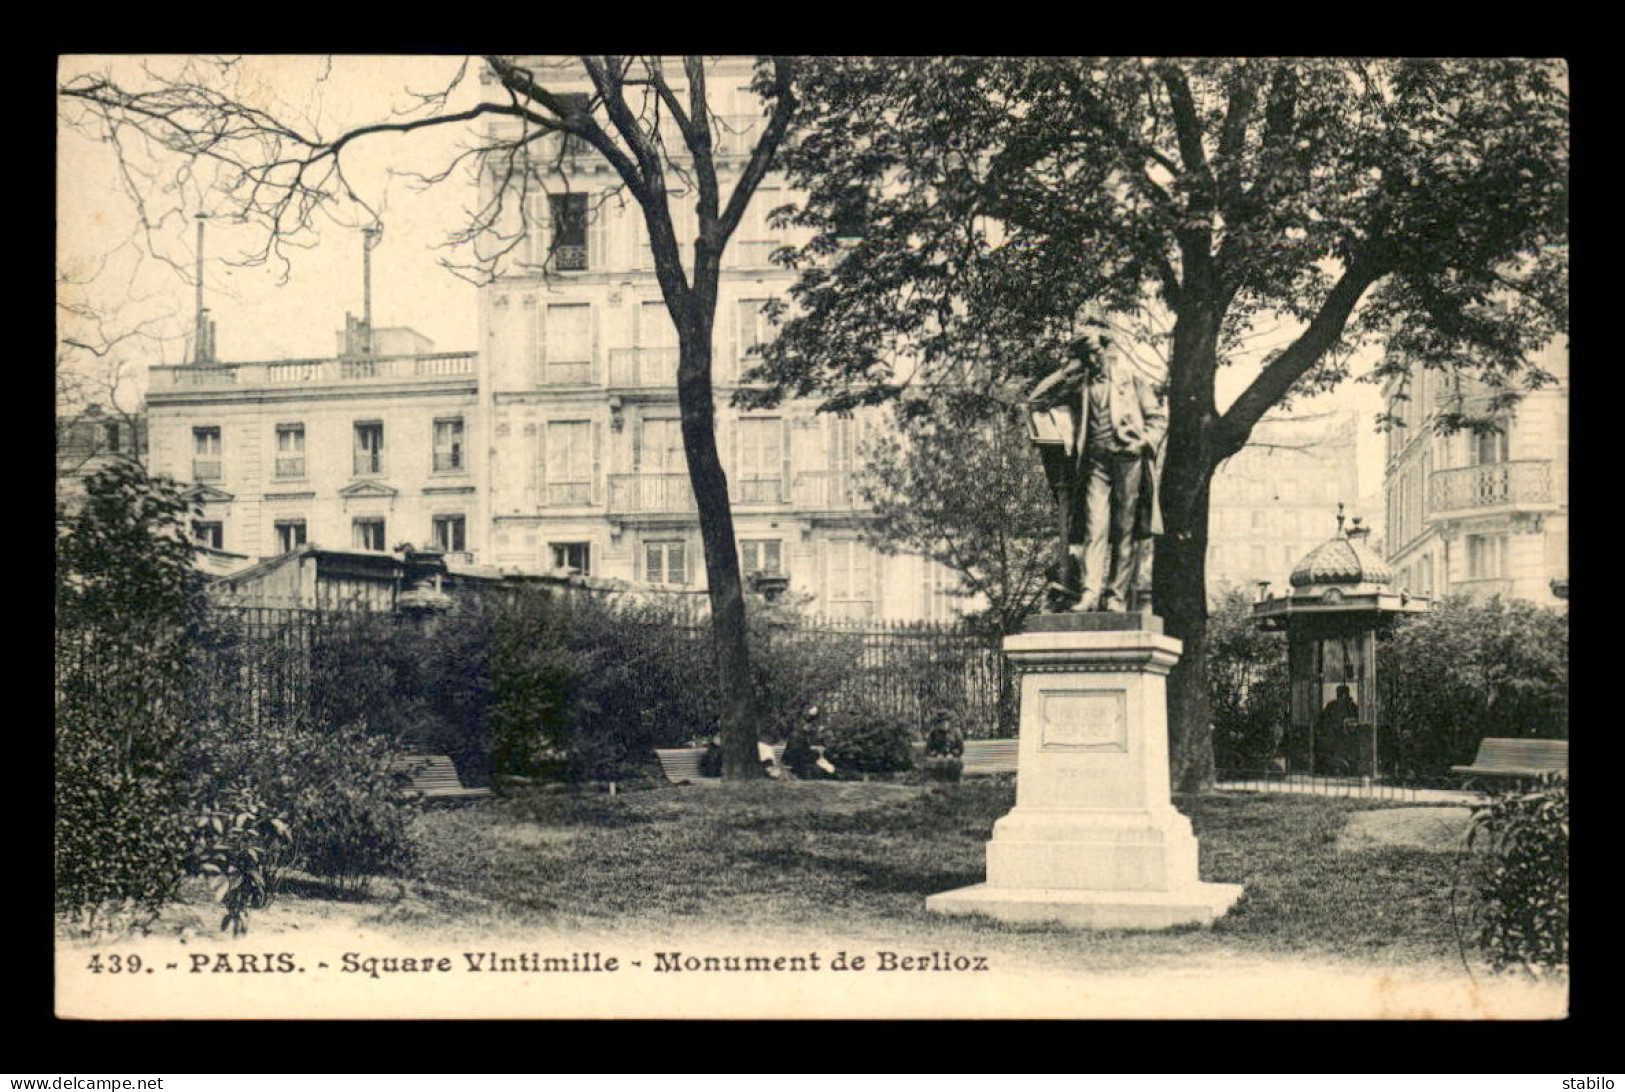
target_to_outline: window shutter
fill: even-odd
[[[720,351],[722,359],[713,361],[714,378],[718,381],[727,384],[735,384],[739,373],[737,367],[739,334],[738,327],[738,304],[735,302],[724,310],[723,334],[722,345],[717,345],[713,339],[714,347]]]
[[[524,374],[528,376],[533,387],[543,386],[545,375],[546,347],[546,333],[544,311],[534,294],[526,294],[523,299],[521,317],[524,333]]]
[[[600,324],[596,305],[589,304],[587,313],[589,326],[589,366],[588,370],[589,382],[601,384],[599,369],[600,349]]]
[[[791,434],[791,418],[787,415],[781,419],[781,486],[779,497],[780,502],[788,500],[790,496],[791,482],[791,460],[790,456]]]
[[[640,474],[642,470],[644,430],[644,419],[640,414],[632,421],[631,458],[631,466],[634,474]]]
[[[718,457],[722,465],[728,488],[730,502],[738,502],[740,494],[739,477],[738,429],[736,420],[731,417],[722,417],[717,422]]]
[[[601,482],[602,456],[601,423],[595,420],[591,425],[592,455],[592,464],[590,494],[591,504],[601,504],[603,499]]]
[[[530,256],[527,261],[533,265],[540,265],[548,259],[548,248],[552,243],[552,203],[546,193],[536,193],[530,197],[530,216],[525,227],[530,241]]]
[[[539,507],[545,499],[547,484],[545,457],[545,426],[538,422],[526,428],[530,433],[530,469],[529,508]]]

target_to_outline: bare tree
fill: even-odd
[[[712,373],[713,337],[722,255],[786,134],[795,108],[792,59],[777,57],[757,61],[753,88],[763,101],[764,123],[736,175],[724,186],[714,139],[725,123],[712,109],[704,57],[683,56],[671,72],[660,56],[584,56],[535,62],[513,56],[490,55],[465,63],[434,92],[408,91],[410,106],[389,116],[329,133],[320,124],[321,71],[306,103],[288,103],[243,78],[241,62],[230,58],[190,58],[168,73],[143,64],[138,77],[121,80],[106,72],[73,77],[58,87],[67,122],[118,150],[124,184],[146,223],[162,222],[165,214],[148,203],[154,190],[203,195],[261,230],[263,245],[243,258],[248,264],[288,260],[285,247],[311,246],[320,219],[357,215],[376,222],[377,210],[354,182],[347,155],[356,145],[394,135],[449,128],[472,138],[436,172],[410,172],[423,184],[439,183],[470,167],[481,179],[480,200],[450,242],[474,243],[475,261],[459,270],[475,277],[490,277],[530,230],[528,195],[569,188],[557,159],[567,138],[603,157],[641,212],[653,252],[656,277],[679,340],[678,394],[687,467],[699,513],[724,706],[722,724],[725,778],[760,777],[744,604],[726,480],[716,445]],[[671,203],[673,189],[696,195],[698,232],[691,245],[677,237]],[[460,110],[451,107],[477,71],[496,93]],[[471,122],[505,118],[510,131],[477,133]],[[585,84],[585,96],[559,90]]]

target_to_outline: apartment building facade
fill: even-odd
[[[58,499],[72,509],[83,500],[85,482],[92,474],[120,460],[147,461],[148,425],[145,411],[125,413],[93,403],[73,413],[59,414],[56,420],[56,482]]]
[[[1514,407],[1496,414],[1497,432],[1438,434],[1431,425],[1440,413],[1464,411],[1475,417],[1488,412],[1490,390],[1471,378],[1417,368],[1385,385],[1386,409],[1396,422],[1388,434],[1384,488],[1387,515],[1387,557],[1400,587],[1431,598],[1457,594],[1518,598],[1549,607],[1566,602],[1568,575],[1568,437],[1569,368],[1567,344],[1553,344],[1535,361],[1558,381],[1524,395]]]
[[[203,363],[152,367],[147,398],[150,470],[188,482],[203,513],[192,520],[193,537],[204,548],[242,556],[247,564],[308,545],[386,553],[402,542],[468,555],[482,547],[486,515],[476,477],[483,469],[474,454],[483,448],[474,352],[434,353],[432,343],[411,330],[378,330],[378,352],[313,359]]]
[[[645,585],[698,591],[706,585],[699,524],[681,440],[676,385],[677,333],[662,299],[640,207],[619,192],[619,179],[595,151],[556,139],[535,142],[546,190],[530,197],[526,235],[497,279],[481,291],[480,411],[489,421],[490,563],[532,571],[565,569]],[[718,446],[728,480],[742,572],[789,577],[789,593],[820,614],[852,618],[946,618],[962,609],[948,572],[918,556],[885,556],[864,541],[865,508],[854,485],[864,436],[876,419],[818,414],[812,401],[790,401],[773,410],[740,411],[730,401],[773,331],[762,307],[785,294],[795,275],[769,261],[775,249],[800,241],[769,223],[769,212],[793,198],[771,174],[758,190],[725,252],[716,315],[713,364]],[[730,193],[763,124],[761,100],[749,90],[751,61],[725,58],[709,62],[708,91],[721,192]],[[670,194],[678,240],[691,240],[698,231],[693,190]],[[539,76],[555,94],[585,94],[584,76],[538,65]],[[667,149],[682,149],[681,138],[668,133]],[[495,122],[492,137],[515,135]]]
[[[1356,444],[1357,414],[1353,410],[1298,416],[1281,415],[1260,420],[1247,446],[1220,465],[1212,480],[1206,572],[1210,595],[1229,585],[1253,592],[1261,581],[1284,589],[1291,573],[1305,555],[1337,534],[1340,504],[1348,516],[1361,516]]]

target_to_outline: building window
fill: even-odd
[[[546,308],[545,358],[543,369],[542,384],[547,386],[582,385],[592,382],[593,354],[592,309],[590,304],[553,304]]]
[[[762,540],[741,540],[740,547],[742,570],[746,573],[765,573],[782,574],[782,541],[778,539],[764,539]]]
[[[571,542],[567,543],[549,543],[554,569],[565,569],[581,575],[590,574],[590,544],[583,542]]]
[[[925,566],[924,593],[923,598],[924,616],[927,620],[938,621],[950,620],[958,616],[956,591],[959,584],[958,578],[952,571],[937,563],[926,561]]]
[[[577,506],[590,504],[592,500],[593,439],[591,421],[549,422],[546,429],[546,470],[547,504],[551,506]]]
[[[433,542],[436,548],[446,552],[463,553],[466,549],[465,516],[460,515],[438,515],[433,517],[432,526]]]
[[[587,243],[587,227],[588,211],[586,194],[570,193],[549,195],[549,209],[552,232],[553,255],[556,269],[560,271],[585,271],[589,269],[589,259]]]
[[[739,300],[737,307],[737,318],[739,366],[741,378],[745,371],[759,363],[761,348],[774,338],[774,327],[763,309],[768,301],[763,299]]]
[[[463,453],[463,422],[460,417],[436,419],[434,423],[434,440],[433,469],[438,472],[459,471],[466,469]]]
[[[192,521],[193,540],[197,545],[217,550],[223,549],[223,523],[219,521]]]
[[[1502,578],[1505,574],[1507,539],[1505,535],[1468,535],[1466,539],[1468,577],[1473,580]]]
[[[383,471],[383,455],[384,429],[383,422],[357,422],[354,427],[355,436],[354,473],[359,475],[366,474],[377,474]]]
[[[221,441],[221,429],[217,426],[211,427],[197,427],[193,429],[194,449],[193,478],[196,482],[218,480],[222,478]]]
[[[644,575],[646,582],[652,584],[685,585],[689,582],[686,561],[686,544],[682,541],[655,541],[644,543]]]
[[[1474,433],[1471,438],[1471,465],[1481,465],[1499,463],[1507,461],[1509,452],[1509,434],[1503,429],[1499,431],[1486,433]]]
[[[277,425],[276,430],[276,449],[275,476],[280,479],[293,479],[302,478],[306,476],[305,431],[302,423]]]
[[[745,418],[738,421],[739,471],[738,498],[743,503],[781,503],[784,499],[782,485],[787,475],[784,463],[784,424],[782,418]]]
[[[827,568],[826,593],[832,613],[842,617],[872,617],[875,612],[875,558],[872,549],[858,540],[835,540],[826,545]]]
[[[306,521],[302,519],[287,519],[274,522],[274,528],[280,553],[286,553],[306,544],[307,539],[306,532]]]
[[[385,520],[381,517],[358,517],[353,520],[353,545],[356,549],[380,551],[385,550]]]

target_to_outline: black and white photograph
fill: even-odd
[[[55,1014],[90,1021],[245,1018],[1562,1020],[1569,1016],[1569,63],[1537,57],[65,55],[56,58]]]

